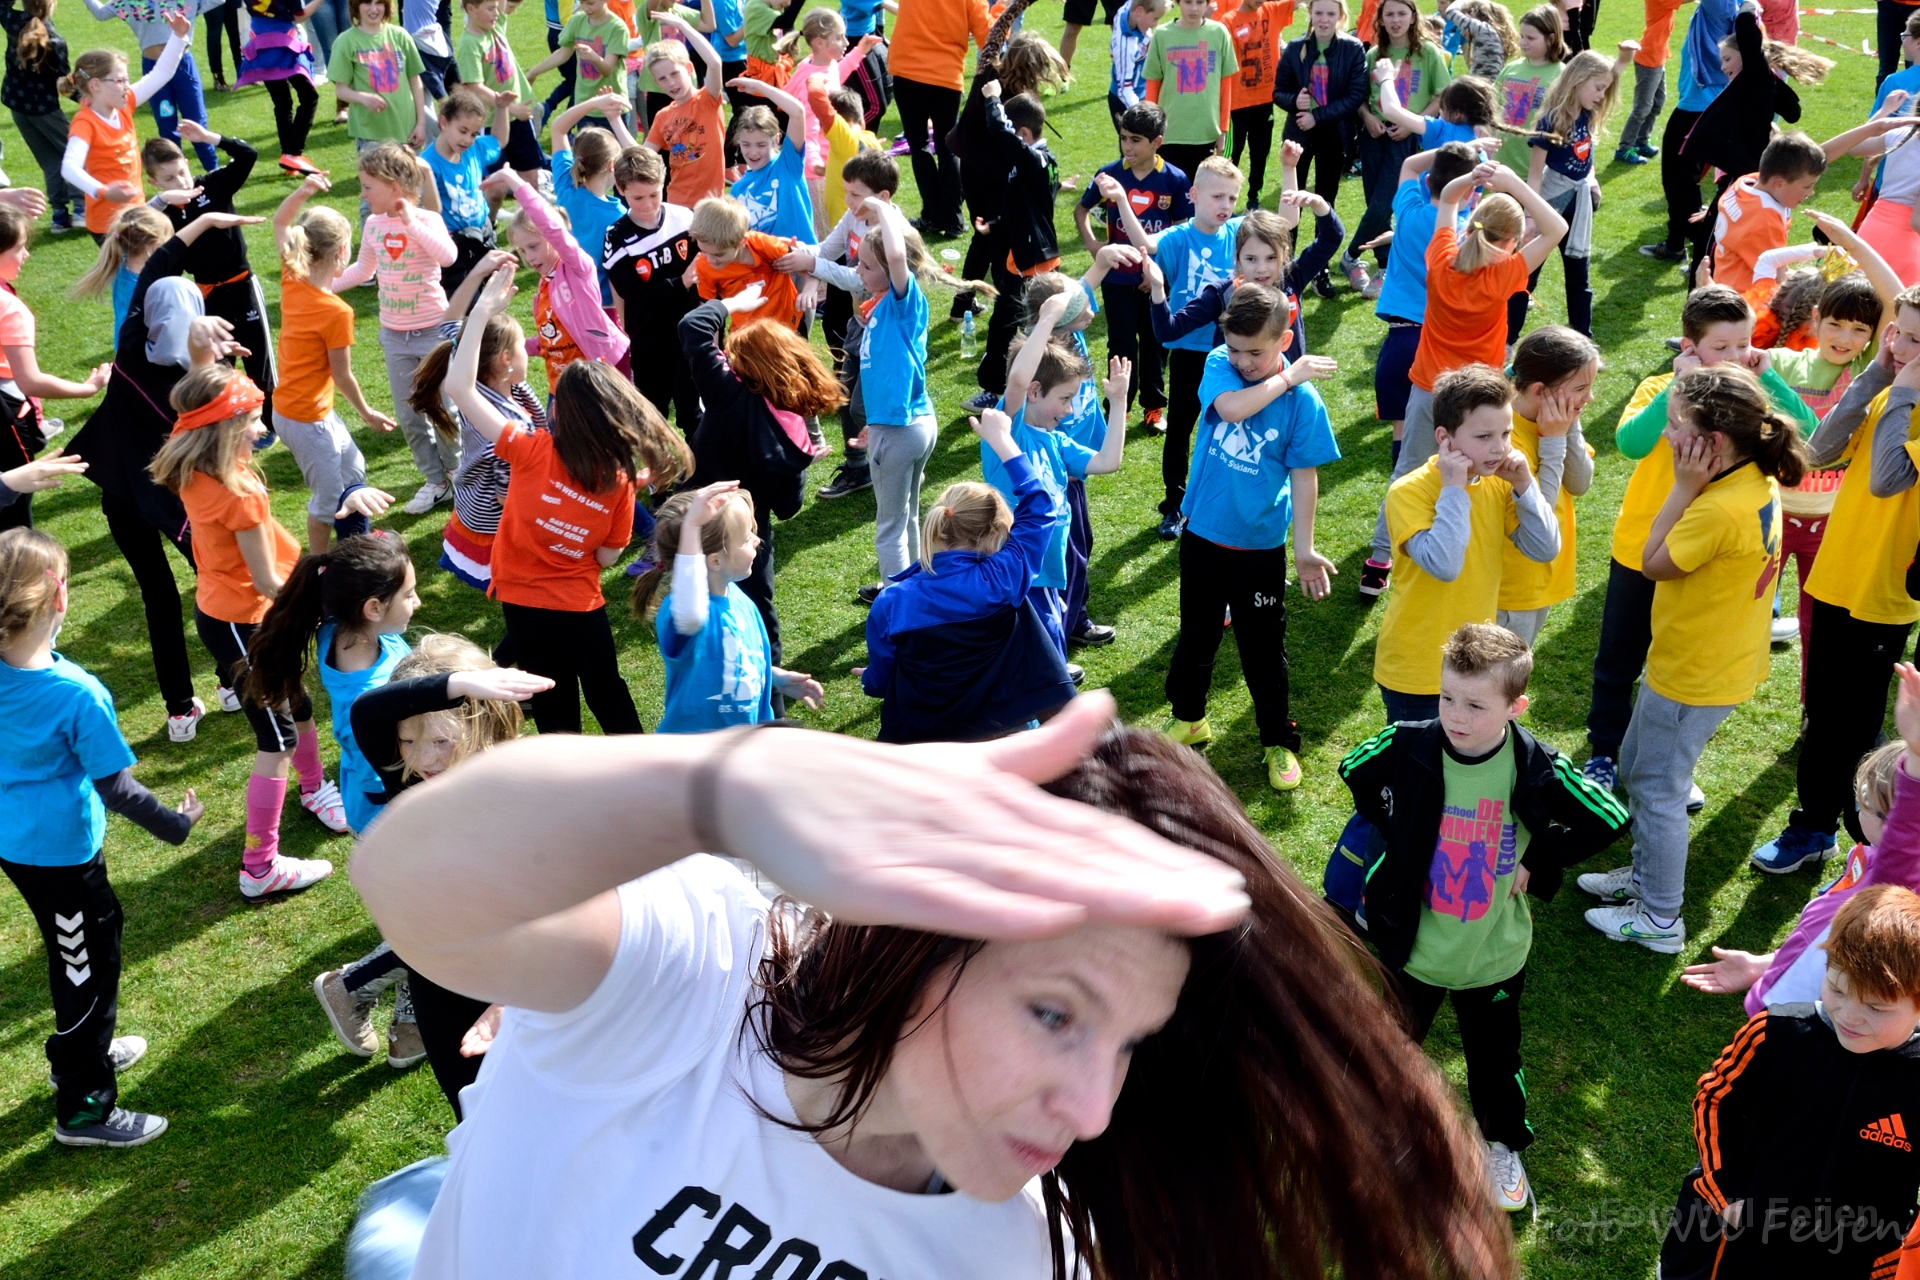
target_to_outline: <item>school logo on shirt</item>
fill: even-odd
[[[1210,47],[1196,46],[1167,50],[1167,59],[1175,71],[1175,91],[1182,94],[1197,94],[1205,92],[1216,61],[1214,52]]]
[[[1506,813],[1507,800],[1480,799],[1477,812],[1453,805],[1443,805],[1439,836],[1425,891],[1425,905],[1429,911],[1466,923],[1483,919],[1492,904],[1496,879],[1512,873],[1516,865],[1517,828]]]
[[[759,647],[749,645],[738,620],[729,609],[724,620],[721,638],[722,652],[722,688],[709,700],[718,704],[716,710],[722,714],[746,714],[751,712],[759,702],[764,686],[765,674],[757,660],[761,655]]]
[[[1228,280],[1231,271],[1217,266],[1212,261],[1214,250],[1213,246],[1203,246],[1187,257],[1187,271],[1181,287],[1184,291],[1184,297],[1191,299],[1210,285]]]
[[[1404,106],[1417,91],[1422,81],[1421,69],[1408,60],[1403,60],[1395,76],[1395,82],[1398,99]]]
[[[398,91],[400,86],[400,63],[396,52],[392,48],[383,47],[378,49],[360,51],[355,55],[357,63],[366,70],[369,83],[369,91],[378,94],[390,94]]]
[[[1228,465],[1235,470],[1251,473],[1258,472],[1264,445],[1279,439],[1279,432],[1274,429],[1261,430],[1249,428],[1248,422],[1228,422],[1223,420],[1216,426],[1212,440],[1215,450],[1228,460]]]
[[[750,228],[757,230],[769,230],[777,219],[779,208],[779,178],[770,179],[765,190],[735,188],[732,194],[744,207],[748,215]]]

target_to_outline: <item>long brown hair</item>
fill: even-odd
[[[814,353],[809,343],[784,325],[765,323],[733,328],[725,342],[726,354],[734,372],[751,392],[769,401],[774,407],[805,416],[818,416],[837,408],[847,400],[843,388]]]
[[[460,427],[445,397],[444,386],[456,344],[450,340],[437,344],[417,366],[408,399],[409,406],[427,420],[441,440],[456,441],[460,439]],[[483,383],[493,377],[501,359],[524,343],[522,327],[510,314],[501,311],[487,320],[483,329],[478,359],[476,380]]]
[[[611,366],[597,361],[577,360],[569,364],[555,381],[550,416],[556,456],[568,475],[588,493],[609,492],[620,479],[639,485],[641,469],[651,472],[649,483],[666,490],[693,471],[693,456],[682,438],[671,430],[651,403]]]
[[[1714,366],[1691,368],[1674,379],[1670,391],[1683,419],[1701,433],[1720,432],[1732,446],[1785,488],[1797,487],[1809,468],[1809,455],[1795,423],[1774,407],[1757,377],[1743,365],[1727,361]]]
[[[1043,1182],[1057,1280],[1067,1277],[1067,1243],[1098,1280],[1224,1276],[1252,1280],[1337,1273],[1351,1280],[1514,1276],[1510,1230],[1486,1195],[1479,1145],[1463,1124],[1451,1089],[1414,1043],[1384,997],[1380,967],[1265,842],[1224,784],[1194,754],[1153,733],[1120,728],[1082,766],[1047,789],[1129,818],[1241,871],[1253,904],[1247,921],[1231,932],[1190,940],[1191,966],[1172,1021],[1138,1048],[1105,1133],[1074,1146]],[[781,1068],[801,1078],[840,1081],[836,1103],[820,1124],[795,1126],[818,1135],[856,1120],[868,1107],[927,988],[951,985],[984,944],[906,929],[840,924],[782,901],[772,913],[759,993],[744,1028]]]
[[[57,0],[23,0],[22,9],[27,18],[14,42],[15,61],[25,70],[35,74],[44,74],[55,69],[55,60],[50,20]]]

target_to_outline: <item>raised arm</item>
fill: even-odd
[[[502,265],[487,281],[475,303],[451,358],[442,389],[467,423],[491,444],[497,442],[509,425],[507,418],[477,389],[479,358],[487,322],[509,305],[516,292],[512,265]]]
[[[164,15],[171,34],[155,66],[129,88],[130,102],[133,107],[144,105],[154,94],[171,82],[191,40],[193,28],[191,19],[182,12],[176,11]]]
[[[288,250],[286,237],[288,232],[294,225],[308,200],[314,195],[330,191],[330,180],[325,173],[309,174],[278,206],[272,222],[276,250],[284,259]]]
[[[895,296],[905,297],[911,277],[904,236],[904,214],[892,203],[871,197],[863,203],[861,215],[869,224],[875,226],[880,236],[888,267],[890,285]]]
[[[786,128],[786,142],[794,151],[805,153],[807,137],[806,128],[807,108],[793,94],[770,83],[746,77],[741,77],[729,82],[728,87],[765,99],[782,114]],[[831,104],[828,100],[828,115],[820,120],[823,132],[831,122]],[[810,80],[825,78],[814,76]]]
[[[1895,317],[1895,299],[1904,287],[1902,281],[1872,245],[1861,238],[1843,221],[1819,210],[1803,209],[1804,213],[1832,242],[1850,254],[1873,286],[1882,304],[1881,327],[1892,323]]]
[[[1495,171],[1489,176],[1489,185],[1494,189],[1513,196],[1534,224],[1537,233],[1520,247],[1519,252],[1530,272],[1540,269],[1552,251],[1566,235],[1569,224],[1535,190],[1504,165],[1481,166]]]
[[[1063,293],[1048,298],[1039,309],[1030,331],[1008,366],[1004,398],[1009,412],[1017,411],[1025,403],[1027,387],[1034,381],[1043,355],[1055,329],[1065,315],[1068,297]]]
[[[703,91],[709,93],[717,101],[725,101],[724,74],[720,57],[706,37],[683,17],[668,9],[655,15],[657,21],[663,26],[670,26],[681,31],[691,51],[700,58],[706,69],[706,73]]]
[[[1430,118],[1407,110],[1399,101],[1394,78],[1398,67],[1388,59],[1382,58],[1373,65],[1372,77],[1379,85],[1379,114],[1389,122],[1416,136],[1424,136]]]

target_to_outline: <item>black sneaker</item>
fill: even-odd
[[[838,468],[833,479],[816,491],[816,497],[825,500],[838,499],[873,487],[869,468],[863,466],[856,468],[843,463]]]
[[[1082,631],[1067,637],[1069,645],[1089,647],[1102,647],[1112,644],[1116,637],[1115,627],[1091,623]]]
[[[1181,532],[1182,520],[1181,516],[1176,513],[1163,516],[1157,528],[1157,532],[1160,539],[1166,541],[1176,540]]]
[[[935,226],[922,218],[910,219],[910,225],[925,238],[951,239],[961,237],[964,233],[963,228],[956,226],[949,228]]]
[[[1335,295],[1335,288],[1327,272],[1323,271],[1312,280],[1310,286],[1313,292],[1318,296],[1324,299],[1332,299]]]
[[[1077,664],[1069,662],[1066,666],[1067,672],[1072,683],[1075,687],[1081,686],[1085,678],[1085,671],[1083,667]]]
[[[988,390],[983,390],[963,402],[963,408],[974,412],[978,412],[993,408],[998,404],[1001,398],[999,393]]]
[[[1644,256],[1668,262],[1681,262],[1686,261],[1688,256],[1684,250],[1672,248],[1663,243],[1640,245],[1639,252]]]
[[[880,583],[862,585],[857,592],[857,596],[860,603],[870,607],[887,584]]]
[[[1683,352],[1685,348],[1684,339],[1677,337],[1670,337],[1664,340],[1666,347],[1677,354]]]
[[[114,1107],[103,1120],[71,1128],[55,1123],[54,1139],[63,1146],[128,1148],[146,1144],[166,1131],[169,1122],[163,1117]]]
[[[1382,563],[1369,558],[1364,562],[1358,588],[1361,595],[1375,598],[1386,590],[1391,572],[1391,563]]]

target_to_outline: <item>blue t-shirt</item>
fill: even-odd
[[[725,596],[709,596],[707,624],[694,636],[681,636],[672,623],[670,594],[655,616],[657,642],[666,667],[664,714],[656,733],[699,733],[773,720],[771,693],[771,648],[759,610],[735,584],[728,584]]]
[[[1076,443],[1097,454],[1104,444],[1107,432],[1107,422],[1102,397],[1102,386],[1095,365],[1096,376],[1086,379],[1077,390],[1069,412],[1060,422],[1059,430]],[[1077,331],[1070,335],[1072,344],[1082,357],[1091,360],[1083,332]],[[1096,314],[1098,309],[1089,296],[1089,308]]]
[[[112,343],[116,353],[121,328],[124,322],[139,279],[139,273],[130,270],[123,264],[117,271],[111,294],[114,318]]]
[[[1530,139],[1530,146],[1545,151],[1545,166],[1571,180],[1584,181],[1593,170],[1593,142],[1590,126],[1590,113],[1581,111],[1564,141],[1557,143],[1548,137],[1536,135]],[[1540,127],[1550,127],[1544,120]]]
[[[370,797],[385,795],[386,785],[359,749],[352,730],[351,707],[361,694],[389,683],[393,669],[410,651],[410,645],[397,633],[378,636],[379,653],[374,663],[363,670],[349,672],[333,667],[330,658],[337,629],[335,623],[327,622],[320,627],[316,639],[320,679],[331,702],[331,730],[340,749],[339,784],[346,818],[353,833],[363,834],[384,808]]]
[[[136,764],[136,758],[119,731],[111,694],[93,675],[56,653],[51,668],[17,669],[0,660],[0,831],[5,831],[5,860],[35,866],[85,865],[102,848],[106,812],[91,780],[110,777]]]
[[[926,373],[929,306],[917,280],[909,277],[906,295],[897,297],[891,289],[883,293],[869,313],[861,336],[860,357],[861,392],[867,421],[871,424],[901,426],[935,414],[928,390]]]
[[[573,152],[570,148],[552,155],[551,166],[556,204],[567,212],[571,234],[596,262],[603,306],[613,306],[613,294],[604,262],[607,230],[626,212],[624,202],[612,193],[600,197],[572,180]]]
[[[469,228],[486,226],[490,219],[488,204],[480,189],[480,184],[487,171],[501,159],[502,149],[497,139],[490,134],[481,134],[457,159],[447,160],[436,144],[428,146],[422,154],[432,172],[441,203],[441,217],[449,233]]]
[[[1072,479],[1084,480],[1095,453],[1060,430],[1043,430],[1024,423],[1024,401],[1019,411],[1010,411],[1012,440],[1028,460],[1034,474],[1048,494],[1053,503],[1053,525],[1035,587],[1066,589],[1066,563],[1071,514],[1066,498],[1067,482]],[[996,455],[981,442],[982,479],[1006,499],[1010,507],[1018,506],[1012,479]],[[1007,412],[1004,396],[1000,407]]]
[[[726,38],[739,30],[743,22],[742,0],[714,0],[715,30],[710,38],[715,49],[726,64],[745,61],[745,48],[728,44]]]
[[[841,0],[839,9],[845,28],[845,34],[849,44],[854,44],[872,32],[876,14],[880,6],[880,0]]]
[[[1251,387],[1233,368],[1224,345],[1207,356],[1198,396],[1202,408],[1182,509],[1190,532],[1222,546],[1265,551],[1285,545],[1291,521],[1290,470],[1327,465],[1341,457],[1323,401],[1310,383],[1294,388],[1242,423],[1225,422],[1212,406],[1221,394]]]
[[[1242,218],[1228,219],[1213,235],[1204,234],[1192,220],[1173,227],[1157,242],[1156,261],[1167,282],[1169,308],[1176,312],[1193,300],[1207,285],[1227,281],[1233,275],[1237,234]],[[1213,347],[1211,331],[1202,328],[1165,344],[1166,349],[1206,352]]]
[[[1435,231],[1438,207],[1430,198],[1425,174],[1400,184],[1393,201],[1394,248],[1390,253],[1381,291],[1376,302],[1376,315],[1423,323],[1426,304],[1426,251]],[[1470,218],[1471,208],[1462,204],[1455,226]]]
[[[1102,167],[1098,173],[1112,176],[1125,190],[1143,231],[1150,235],[1161,232],[1192,217],[1189,177],[1184,172],[1156,155],[1154,166],[1144,178],[1135,176],[1123,160]],[[1080,206],[1088,209],[1101,208],[1107,229],[1106,242],[1113,244],[1130,244],[1119,209],[1099,195],[1096,177],[1080,198]],[[1107,275],[1105,283],[1117,287],[1137,287],[1141,281],[1140,271],[1115,271]]]
[[[1469,124],[1450,122],[1438,117],[1428,117],[1422,139],[1422,150],[1435,150],[1451,142],[1475,143],[1479,139],[1475,127]]]
[[[1681,50],[1677,87],[1679,95],[1675,108],[1697,112],[1704,111],[1726,86],[1729,81],[1720,66],[1719,44],[1732,33],[1739,0],[1701,0],[1689,25]]]
[[[790,237],[808,245],[816,240],[811,194],[806,186],[804,153],[793,148],[784,136],[778,139],[778,149],[769,163],[758,169],[747,169],[731,186],[731,195],[746,207],[751,229],[776,236]]]

